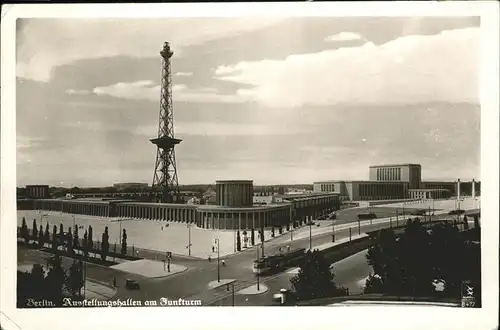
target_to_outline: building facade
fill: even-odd
[[[49,186],[47,185],[26,185],[25,192],[25,194],[26,198],[33,199],[44,199],[49,198]]]
[[[167,221],[194,223],[201,228],[226,230],[276,227],[285,225],[294,221],[317,217],[340,208],[339,193],[316,193],[285,195],[272,195],[269,203],[254,205],[252,191],[248,186],[248,182],[238,182],[243,186],[236,188],[231,184],[237,181],[232,181],[228,190],[225,184],[219,185],[217,199],[222,205],[205,205],[131,202],[130,200],[81,200],[40,199],[18,200],[18,210],[44,210],[104,217],[134,218]],[[227,206],[223,204],[233,204],[239,205],[247,203],[248,195],[252,201],[249,206]]]
[[[216,181],[216,205],[220,206],[233,207],[247,207],[253,205],[253,181],[249,180],[226,180],[224,181]]]
[[[408,193],[410,199],[444,199],[449,198],[451,197],[451,193],[449,190],[445,189],[409,189]]]
[[[397,164],[393,165],[380,165],[370,166],[369,171],[369,181],[328,181],[314,182],[313,187],[313,192],[334,193],[340,193],[340,200],[346,201],[392,200],[399,199],[432,199],[449,198],[453,196],[480,196],[480,182],[472,181],[473,182],[453,181],[421,181],[421,165],[417,164]]]
[[[369,181],[386,181],[409,182],[409,189],[419,189],[421,182],[421,165],[417,164],[396,164],[392,165],[373,165],[369,167]]]
[[[405,182],[381,181],[327,181],[323,182],[314,182],[314,192],[334,192],[339,193],[340,200],[345,201],[381,200],[402,199],[406,198],[409,187],[409,183]]]

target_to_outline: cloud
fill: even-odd
[[[209,18],[171,19],[24,19],[18,34],[16,76],[41,81],[50,81],[52,68],[79,60],[123,55],[133,57],[156,57],[165,41],[169,41],[177,56],[182,56],[183,48],[188,46],[201,44],[222,38],[233,36],[267,27],[283,20],[278,18]]]
[[[89,95],[90,93],[89,91],[83,90],[79,90],[69,89],[65,91],[66,94],[73,95]]]
[[[216,88],[206,87],[192,89],[183,84],[177,84],[172,86],[172,93],[173,101],[182,102],[196,102],[219,103],[243,103],[253,100],[253,93],[249,90],[242,89],[237,90],[235,94],[221,94]],[[98,87],[94,88],[93,92],[98,95],[106,95],[124,99],[141,100],[146,100],[159,102],[161,91],[161,86],[146,80],[129,83],[122,82],[108,86]]]
[[[220,136],[218,137],[233,136],[281,136],[295,134],[298,132],[292,132],[286,127],[281,126],[276,126],[271,123],[252,124],[230,123],[206,122],[184,122],[176,121],[174,129],[176,136],[185,135]],[[157,125],[140,126],[135,130],[135,134],[148,136],[152,136],[159,130]]]
[[[310,54],[292,55],[282,60],[265,60],[249,62],[240,62],[234,65],[219,66],[215,71],[215,77],[219,79],[257,86],[251,90],[246,90],[247,96],[265,105],[273,107],[299,107],[305,105],[314,105],[325,106],[339,104],[405,104],[425,102],[478,102],[478,70],[479,28],[474,28],[444,31],[435,35],[425,36],[415,35],[402,37],[378,46],[368,42],[361,46],[324,51]]]
[[[340,32],[340,33],[326,37],[324,40],[330,42],[343,41],[347,41],[364,40],[365,38],[359,34],[351,32]]]
[[[178,72],[174,75],[177,76],[193,76],[193,72]]]

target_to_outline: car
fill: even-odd
[[[453,210],[448,212],[448,215],[455,215],[464,214],[465,212],[464,210],[458,209],[457,210]]]
[[[134,290],[139,290],[140,288],[139,283],[137,281],[130,279],[126,279],[126,285],[125,285],[127,289]]]

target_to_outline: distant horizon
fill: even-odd
[[[44,183],[36,183],[21,185],[20,187],[18,184],[17,188],[23,188],[28,185],[47,185],[53,188],[63,188],[67,189],[76,188],[84,189],[95,188],[106,188],[113,187],[114,184],[143,184],[147,183],[150,188],[152,183],[142,182],[116,182],[109,185],[97,186],[82,186],[78,185],[74,186],[66,186],[56,185]],[[372,180],[364,179],[355,179],[351,180],[335,179],[329,179],[325,180],[319,180],[309,183],[269,183],[265,184],[261,183],[254,183],[253,185],[258,187],[261,186],[263,187],[268,186],[287,186],[296,185],[300,186],[307,185],[312,185],[316,182],[333,181],[362,181],[377,182]],[[452,179],[422,179],[422,182],[455,182],[458,178]],[[211,183],[201,183],[183,184],[179,183],[179,187],[188,186],[207,186],[214,185],[217,183],[215,181]],[[481,182],[479,178],[459,178],[462,183],[470,182],[474,179],[476,183]]]

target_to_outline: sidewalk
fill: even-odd
[[[109,300],[113,298],[116,294],[117,290],[108,285],[98,281],[94,280],[86,280],[85,293],[84,297],[89,300],[92,299],[105,300]],[[84,289],[82,287],[82,295]]]
[[[141,275],[148,278],[154,278],[165,277],[170,276],[184,271],[188,268],[186,266],[177,264],[170,264],[170,273],[168,270],[167,266],[164,262],[154,261],[146,259],[140,259],[142,260],[130,261],[126,262],[115,265],[110,267],[110,268],[130,273]]]

